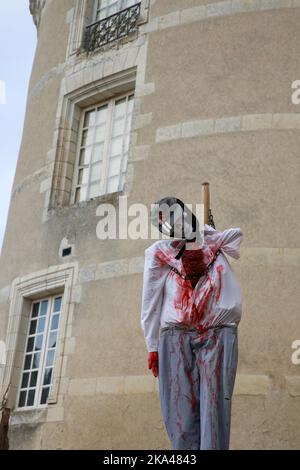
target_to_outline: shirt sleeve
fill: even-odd
[[[158,346],[160,322],[161,310],[162,305],[164,284],[167,276],[170,270],[170,266],[164,264],[155,256],[156,252],[152,247],[145,250],[145,257],[143,279],[142,306],[141,311],[141,327],[143,331],[148,352],[158,351]]]
[[[243,239],[243,233],[239,227],[235,228],[231,228],[224,231],[220,232],[216,230],[212,227],[206,224],[204,226],[204,235],[205,243],[214,247],[216,252],[219,248],[234,259],[240,259],[240,246]]]

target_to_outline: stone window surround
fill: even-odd
[[[72,11],[73,18],[70,22],[70,31],[67,49],[67,58],[75,54],[77,55],[82,53],[86,53],[83,47],[84,30],[87,25],[92,23],[92,17],[94,10],[94,0],[77,0],[74,9]],[[147,22],[149,14],[150,0],[140,0],[141,4],[141,9],[140,16],[137,23],[138,26]],[[126,42],[126,37],[113,42],[105,46],[105,50],[110,47],[112,47],[115,43],[120,41],[122,43]],[[102,48],[95,51],[95,53],[99,52],[104,48]]]
[[[63,299],[54,370],[53,382],[48,399],[48,405],[57,404],[59,396],[59,386],[62,375],[63,363],[66,356],[64,352],[66,338],[67,326],[74,307],[72,300],[72,288],[76,284],[78,276],[78,263],[70,263],[49,268],[14,280],[11,286],[9,299],[10,303],[6,338],[7,354],[7,360],[0,383],[0,387],[2,396],[9,383],[11,384],[8,399],[8,406],[13,410],[17,408],[16,402],[20,377],[22,369],[28,325],[31,309],[32,301],[50,295],[63,294]],[[41,412],[41,408],[34,410],[30,413]],[[26,414],[26,409],[21,412]]]
[[[53,175],[51,179],[51,189],[45,203],[45,211],[49,214],[49,209],[54,209],[58,207],[69,206],[71,201],[78,137],[80,121],[83,109],[93,105],[98,105],[103,101],[122,94],[135,91],[136,75],[137,74],[136,67],[132,67],[115,74],[88,83],[67,94],[63,95],[61,105],[58,112],[59,116],[54,138],[56,142],[53,159]],[[126,179],[123,190],[117,193],[107,194],[96,198],[101,201],[109,196],[127,194],[129,181]],[[130,173],[130,162],[127,165],[127,174]],[[133,130],[131,126],[131,132],[130,143],[132,140]],[[134,114],[133,112],[132,125],[134,121]]]

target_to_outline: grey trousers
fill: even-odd
[[[159,336],[159,368],[158,375],[161,410],[166,429],[173,449],[224,450],[229,449],[231,414],[231,402],[235,379],[238,359],[238,345],[237,326],[219,327],[200,333],[195,330],[188,330],[172,326],[168,328],[161,328]]]

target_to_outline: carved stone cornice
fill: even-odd
[[[29,0],[29,9],[31,14],[33,18],[34,23],[38,29],[40,23],[42,12],[46,2],[46,0]]]

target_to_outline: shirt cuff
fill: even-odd
[[[151,340],[146,341],[147,348],[148,352],[157,352],[158,350],[158,341],[156,340],[151,339]]]

